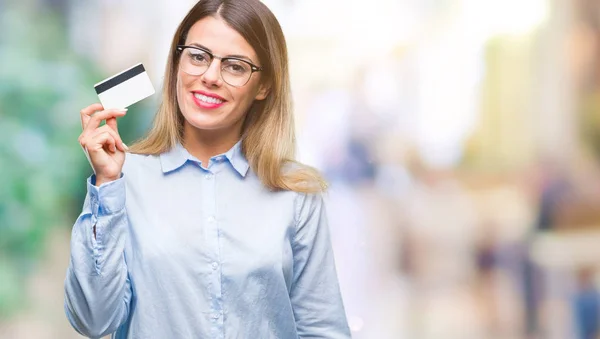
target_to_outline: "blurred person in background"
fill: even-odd
[[[595,269],[591,267],[580,268],[576,275],[577,287],[573,300],[573,311],[575,319],[576,332],[578,339],[594,339],[598,338],[600,321],[600,294],[594,282]]]
[[[525,237],[524,242],[525,249],[523,254],[522,261],[523,272],[522,277],[522,284],[525,310],[524,317],[526,334],[531,338],[535,338],[539,335],[541,330],[540,323],[540,305],[543,298],[544,290],[544,272],[528,255],[535,237],[541,233],[551,231],[556,227],[556,216],[557,210],[566,202],[566,197],[572,189],[571,185],[568,180],[566,169],[561,166],[558,162],[549,157],[542,157],[537,175],[539,183],[537,188],[539,203],[536,220],[533,228],[529,234]]]
[[[314,169],[294,161],[294,131],[291,107],[286,45],[279,23],[267,7],[256,0],[233,1],[208,0],[197,3],[179,25],[172,42],[164,80],[163,101],[148,135],[129,149],[120,139],[116,119],[125,115],[125,111],[94,104],[81,111],[83,131],[78,141],[88,153],[95,173],[87,180],[88,191],[82,212],[73,227],[70,262],[65,283],[65,311],[70,322],[78,332],[91,337],[99,337],[112,333],[118,338],[243,338],[350,337],[340,293],[321,193],[327,185]]]
[[[497,279],[498,262],[497,253],[497,237],[492,231],[494,226],[484,225],[485,233],[481,235],[476,244],[476,255],[475,253],[477,271],[476,282],[476,287],[480,295],[482,314],[487,333],[497,336],[500,330],[499,321],[497,311],[498,307],[495,298],[495,283]]]

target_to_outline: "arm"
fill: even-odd
[[[347,322],[339,287],[323,200],[320,195],[298,195],[296,206],[296,232],[293,245],[294,261],[294,278],[290,295],[296,321],[299,338],[351,338]]]
[[[88,180],[88,190],[83,209],[72,230],[71,247],[71,256],[65,282],[65,312],[70,323],[79,333],[92,338],[98,338],[116,331],[119,326],[125,322],[128,316],[131,297],[131,286],[128,276],[124,253],[127,228],[127,217],[125,207],[125,184],[122,178],[103,184],[99,187],[94,186],[95,176]]]

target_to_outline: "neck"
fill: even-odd
[[[241,128],[235,128],[230,131],[224,132],[221,130],[200,130],[186,123],[184,127],[184,146],[188,152],[202,162],[203,166],[207,165],[211,157],[227,152],[229,150],[239,141],[241,133]]]

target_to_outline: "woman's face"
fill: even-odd
[[[215,58],[203,75],[191,75],[183,71],[181,66],[177,72],[177,97],[178,103],[187,125],[186,130],[191,126],[199,130],[222,132],[226,134],[233,133],[240,133],[245,114],[254,100],[261,100],[265,98],[267,93],[266,87],[260,84],[260,72],[253,73],[248,82],[240,87],[235,87],[224,81],[221,75],[222,64],[220,60]],[[257,66],[261,66],[254,50],[244,38],[236,31],[230,27],[220,18],[206,17],[195,23],[190,29],[184,45],[189,46],[198,46],[204,48],[214,55],[220,57],[235,56],[246,60]],[[180,66],[187,52],[196,50],[185,49],[180,55]]]

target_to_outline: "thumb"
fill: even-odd
[[[116,132],[118,132],[117,121],[118,120],[114,117],[106,119],[106,125],[107,125]]]

